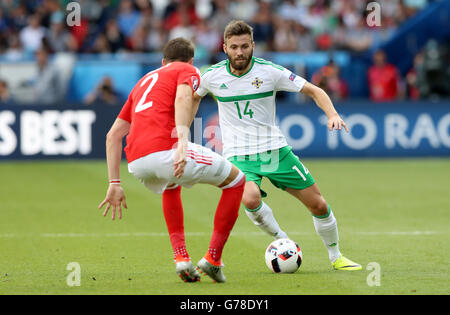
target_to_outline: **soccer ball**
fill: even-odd
[[[303,257],[301,249],[297,243],[289,239],[279,239],[272,242],[267,248],[265,254],[265,258],[266,264],[270,270],[276,273],[293,273],[297,271],[300,266],[302,262]]]

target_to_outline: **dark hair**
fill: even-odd
[[[241,20],[233,20],[225,27],[224,36],[224,41],[233,36],[245,35],[246,34],[250,35],[250,36],[253,42],[253,28],[245,22]]]
[[[168,62],[176,61],[187,62],[194,57],[194,51],[195,47],[193,43],[189,40],[180,37],[171,40],[166,44],[163,50],[163,58]]]

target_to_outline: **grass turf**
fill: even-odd
[[[311,216],[304,206],[286,193],[271,186],[270,181],[263,181],[263,188],[270,194],[265,200],[272,208],[283,229],[301,246],[305,260],[296,274],[272,274],[264,264],[264,250],[272,239],[253,226],[241,208],[240,215],[224,252],[226,284],[215,284],[208,278],[193,284],[181,282],[175,273],[170,244],[162,214],[160,197],[150,192],[127,172],[126,163],[122,165],[122,181],[127,197],[128,208],[122,220],[111,221],[110,216],[104,218],[96,207],[105,196],[107,185],[106,164],[102,161],[84,161],[14,162],[0,163],[1,184],[0,191],[0,294],[180,294],[184,295],[239,294],[297,295],[302,294],[450,294],[449,283],[450,204],[448,175],[450,171],[450,159],[403,159],[399,160],[304,160],[305,164],[316,179],[323,194],[333,209],[339,225],[341,251],[348,257],[362,264],[364,271],[354,272],[333,271],[328,260],[327,253],[313,226]],[[195,188],[183,190],[187,246],[194,263],[204,255],[209,243],[214,212],[221,193],[217,188],[198,184]],[[81,268],[81,286],[67,286],[66,279],[71,271],[65,268],[71,262],[78,262]],[[372,262],[380,264],[380,286],[369,286],[367,280],[372,271],[365,268]]]

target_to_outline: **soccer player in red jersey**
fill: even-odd
[[[192,98],[200,83],[200,75],[198,69],[193,66],[194,47],[191,42],[182,38],[177,38],[168,42],[163,51],[162,67],[146,74],[134,87],[121,111],[107,135],[106,146],[108,173],[110,184],[105,198],[98,207],[102,208],[106,203],[105,217],[111,207],[113,221],[117,211],[120,220],[122,216],[122,206],[127,208],[125,195],[120,183],[119,171],[122,152],[122,139],[126,136],[127,144],[125,148],[129,171],[149,189],[158,194],[162,194],[163,211],[174,253],[177,273],[184,282],[195,282],[201,278],[195,269],[186,250],[181,193],[181,186],[189,187],[197,183],[205,183],[214,185],[222,189],[222,195],[215,213],[213,233],[207,253],[197,264],[197,269],[211,277],[215,282],[225,282],[221,257],[224,246],[237,218],[245,182],[245,175],[227,160],[209,149],[188,141],[189,128],[198,109],[193,103]]]

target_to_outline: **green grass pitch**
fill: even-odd
[[[332,270],[322,241],[315,232],[310,214],[305,207],[288,194],[271,186],[270,181],[263,181],[263,188],[270,194],[265,200],[272,208],[283,229],[301,246],[304,256],[303,264],[295,274],[272,274],[264,264],[264,251],[272,239],[253,226],[241,208],[240,215],[224,251],[226,284],[215,284],[205,276],[200,283],[184,283],[176,276],[170,244],[161,209],[161,198],[149,191],[127,172],[126,164],[122,165],[121,175],[129,209],[124,212],[124,218],[113,222],[109,215],[106,219],[96,207],[104,198],[107,187],[107,171],[105,161],[86,161],[10,162],[0,163],[0,294],[184,294],[189,295],[220,294],[267,295],[336,294],[449,294],[450,228],[450,159],[346,160],[312,160],[303,160],[316,179],[323,194],[331,206],[338,221],[341,251],[347,256],[363,265],[363,271],[345,272]],[[188,250],[195,264],[207,250],[212,229],[213,216],[220,194],[220,190],[203,184],[183,191],[183,197]],[[68,286],[67,279],[71,271],[66,268],[70,262],[79,263],[81,278],[80,286]],[[379,285],[373,285],[373,271],[370,267],[374,262],[379,265]]]

